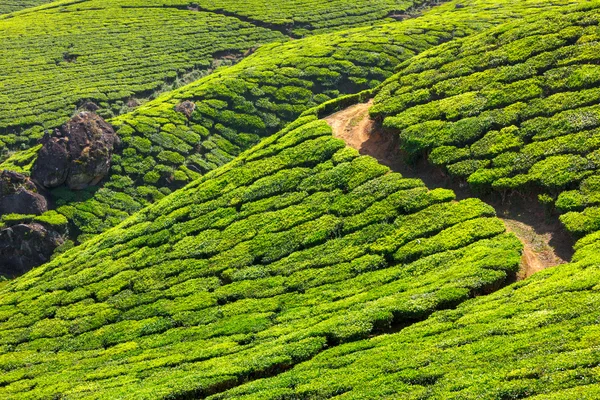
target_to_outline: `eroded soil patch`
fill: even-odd
[[[550,216],[538,202],[536,198],[514,194],[504,199],[494,195],[484,196],[477,196],[473,194],[466,183],[455,180],[436,167],[423,160],[414,165],[409,165],[404,162],[405,158],[400,150],[396,135],[387,133],[374,121],[370,119],[368,111],[372,102],[357,104],[329,116],[323,119],[332,127],[334,136],[345,141],[347,145],[358,150],[360,154],[374,157],[381,163],[409,178],[420,178],[430,188],[446,188],[454,190],[458,199],[478,197],[495,208],[499,217],[503,220],[508,231],[513,233],[523,242],[524,250],[521,267],[516,279],[524,279],[541,270],[569,262],[573,253],[573,240],[564,230],[555,216]]]

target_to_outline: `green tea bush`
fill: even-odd
[[[548,7],[538,15],[445,44],[425,52],[400,65],[397,74],[384,83],[378,92],[370,112],[373,117],[383,119],[384,126],[398,133],[402,148],[414,159],[424,155],[433,163],[444,168],[452,175],[465,180],[478,192],[535,190],[545,198],[557,199],[556,206],[559,211],[570,212],[561,219],[569,231],[578,236],[592,233],[596,228],[592,211],[581,213],[587,206],[593,207],[597,204],[592,188],[583,183],[595,179],[600,161],[598,128],[600,124],[598,61],[598,4],[593,3],[556,10]]]
[[[522,244],[511,234],[506,234],[503,223],[494,217],[493,209],[477,199],[455,202],[453,192],[444,189],[428,190],[421,181],[406,178],[347,148],[341,140],[335,139],[326,123],[308,115],[222,166],[79,246],[58,254],[51,262],[0,287],[0,396],[6,398],[58,396],[115,398],[134,392],[138,397],[203,396],[289,368],[320,353],[328,347],[365,338],[379,330],[424,319],[437,309],[450,308],[472,296],[506,283],[518,268]],[[86,201],[73,218],[87,218],[86,226],[100,225],[111,212],[100,202]],[[95,193],[116,208],[134,212],[131,197],[101,188]],[[65,218],[59,213],[38,218]],[[127,178],[115,183],[127,188]]]

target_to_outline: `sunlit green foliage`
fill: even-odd
[[[123,7],[117,2],[91,0],[82,2],[63,2],[61,6],[43,8],[11,15],[11,19],[0,17],[0,34],[3,44],[0,48],[0,88],[0,140],[7,146],[14,149],[21,142],[28,144],[30,140],[41,136],[44,128],[52,128],[62,123],[71,116],[76,107],[89,100],[118,113],[128,99],[158,90],[167,81],[173,81],[189,70],[208,70],[218,54],[240,54],[262,43],[286,39],[281,33],[247,23],[231,17],[170,7]]]
[[[100,106],[104,116],[117,115],[136,105],[141,99],[200,78],[222,63],[244,55],[264,43],[289,40],[288,22],[296,26],[291,30],[306,31],[306,24],[315,23],[315,28],[346,29],[352,26],[368,24],[385,19],[391,11],[408,9],[413,5],[411,0],[399,0],[314,2],[310,0],[293,1],[294,14],[290,14],[290,2],[282,0],[277,4],[269,3],[268,8],[276,13],[264,13],[265,2],[229,1],[224,8],[210,1],[200,5],[184,0],[150,1],[126,0],[64,0],[29,9],[35,2],[22,2],[18,5],[26,10],[1,16],[16,7],[12,3],[0,4],[0,34],[4,45],[0,49],[0,88],[0,148],[25,149],[47,129],[54,128],[67,120],[78,106],[90,100]],[[258,13],[264,17],[256,19],[249,17]]]
[[[519,267],[521,244],[512,234],[507,234],[491,207],[476,199],[455,202],[453,192],[444,189],[428,190],[420,180],[405,179],[369,158],[345,148],[342,140],[334,139],[326,123],[308,115],[229,163],[131,217],[122,224],[69,251],[0,289],[0,397],[7,399],[29,397],[118,398],[135,391],[137,398],[208,394],[241,381],[271,374],[314,356],[326,347],[362,338],[389,326],[423,319],[437,309],[449,308],[476,294],[482,294],[503,284]]]
[[[50,2],[52,0],[2,0],[0,3],[0,14],[4,14],[9,13],[27,8],[38,6],[38,5]]]
[[[60,188],[53,192],[59,208],[39,217],[11,215],[1,217],[7,223],[33,220],[59,227],[69,221],[87,241],[76,248],[69,241],[51,262],[13,281],[0,284],[0,398],[172,398],[323,398],[502,399],[532,397],[565,399],[598,397],[598,256],[600,249],[600,202],[597,197],[597,120],[598,2],[588,4],[577,12],[561,8],[570,1],[488,1],[468,0],[436,7],[422,18],[264,46],[246,60],[140,107],[136,112],[112,119],[124,143],[105,185],[75,193]],[[372,115],[386,117],[384,124],[399,131],[405,148],[414,155],[423,154],[481,190],[543,188],[540,198],[565,212],[563,223],[581,236],[573,263],[545,271],[491,295],[516,274],[522,246],[485,203],[472,199],[456,202],[452,191],[426,188],[420,180],[403,178],[331,137],[331,129],[314,115],[344,106],[367,94],[327,102],[340,96],[374,88],[402,62],[431,47],[456,39],[400,66],[400,74],[381,89]],[[201,2],[200,7],[217,7],[303,34],[306,22],[318,30],[320,14],[307,22],[299,11],[292,29],[285,5],[260,13],[262,2]],[[536,14],[533,20],[515,22],[460,42],[457,38],[527,14]],[[33,151],[13,155],[4,165],[27,172]],[[194,101],[196,108],[190,118],[174,110],[183,101]],[[125,13],[143,6],[135,3],[114,2],[114,9]],[[167,0],[165,10],[188,13],[176,0]],[[92,13],[95,0],[67,5]],[[319,11],[339,2],[302,3]],[[542,15],[540,7],[562,9],[553,16]],[[353,18],[336,14],[324,27],[335,27],[337,18]]]
[[[223,11],[284,29],[291,34],[299,36],[314,32],[319,32],[336,28],[346,29],[353,26],[367,24],[384,19],[390,15],[399,15],[403,14],[416,3],[418,5],[428,2],[422,0],[418,1],[396,0],[376,0],[365,2],[358,2],[351,0],[334,0],[330,1],[308,0],[278,0],[276,5],[258,0],[242,1],[216,0],[200,0],[195,3],[204,9],[218,12]]]
[[[452,4],[433,9],[420,18],[394,23],[317,36],[281,44],[266,45],[238,65],[218,72],[148,103],[135,112],[110,120],[115,125],[120,126],[119,134],[123,139],[124,149],[113,161],[112,175],[102,189],[93,189],[80,193],[59,190],[54,192],[60,211],[72,222],[74,235],[82,241],[117,224],[132,213],[157,200],[201,175],[232,160],[237,154],[257,143],[260,138],[276,132],[309,108],[340,96],[375,87],[392,74],[396,65],[435,45],[482,29],[510,18],[534,12],[539,4],[533,0],[497,3],[493,15],[482,16],[490,6],[490,2],[471,0],[461,9]],[[32,160],[24,154],[16,154],[5,163],[12,169],[26,169]],[[187,100],[195,101],[196,109],[190,120],[173,109],[181,102]]]
[[[397,64],[437,43],[450,39],[454,23],[429,23],[416,21],[403,24],[389,24],[371,28],[361,28],[338,34],[321,35],[281,44],[266,45],[240,63],[163,96],[131,113],[109,120],[116,126],[123,143],[122,153],[114,157],[111,176],[101,189],[93,188],[80,194],[61,189],[54,192],[59,211],[71,220],[81,241],[114,225],[129,215],[211,170],[229,162],[242,151],[248,149],[262,138],[276,132],[308,109],[339,96],[375,87],[392,75]],[[183,101],[194,101],[196,108],[190,119],[174,109]],[[437,27],[428,31],[417,30],[416,26]],[[6,163],[23,164],[13,156]]]
[[[600,280],[598,247],[591,251],[582,248],[574,263],[537,273],[533,277],[492,294],[465,302],[455,310],[436,312],[426,321],[412,325],[398,333],[342,345],[327,351],[273,378],[251,382],[210,399],[338,398],[378,399],[383,398],[426,399],[594,399],[600,397],[600,381],[596,372],[600,357],[598,349],[600,334],[597,321],[600,314],[598,286]]]
[[[479,191],[542,190],[546,199],[557,199],[556,205],[561,212],[571,211],[561,219],[570,232],[580,235],[600,229],[599,213],[594,208],[581,212],[585,207],[597,205],[594,184],[599,166],[600,86],[600,59],[599,32],[600,6],[596,1],[566,11],[550,12],[516,23],[508,24],[482,34],[437,47],[405,63],[398,74],[382,88],[370,113],[384,119],[384,126],[399,131],[403,148],[413,155],[428,154],[430,161],[447,169],[450,174],[463,178]],[[580,186],[580,191],[572,191]]]

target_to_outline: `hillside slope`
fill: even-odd
[[[546,189],[546,196],[558,196],[557,206],[567,198],[582,199],[577,191],[563,191],[580,182],[593,195],[596,125],[594,114],[597,61],[600,3],[589,2],[566,13],[537,16],[526,22],[504,25],[485,34],[436,48],[405,64],[398,75],[381,92],[371,113],[376,117],[386,117],[383,124],[398,135],[407,154],[417,156],[424,154],[458,176],[463,167],[471,184],[486,184],[496,189],[513,176],[516,188],[525,194],[533,190],[525,182],[536,183],[539,190]],[[598,255],[600,234],[593,222],[593,202],[584,212],[564,214],[562,221],[575,233],[591,233],[578,242],[572,263],[545,270],[495,293],[464,302],[454,310],[436,312],[426,321],[414,324],[397,333],[347,344],[328,350],[276,377],[255,381],[211,398],[217,399],[324,398],[488,399],[528,398],[543,399],[595,399],[600,395],[598,337],[600,262]],[[486,166],[504,157],[512,168],[526,168],[522,178],[508,170],[508,179]],[[583,158],[588,168],[579,169],[564,160]],[[531,167],[548,159],[540,174],[531,177]],[[582,229],[572,229],[570,222],[580,215],[580,220]],[[456,156],[454,163],[442,161]]]
[[[600,394],[597,366],[600,362],[598,322],[600,314],[598,287],[600,280],[600,261],[596,253],[574,263],[539,272],[530,278],[490,295],[465,302],[455,310],[436,312],[427,320],[404,329],[401,333],[381,336],[345,345],[329,350],[277,377],[249,383],[212,399],[354,398],[453,399],[596,399]]]
[[[55,127],[67,120],[76,108],[86,101],[95,102],[105,108],[119,110],[133,97],[151,93],[190,70],[207,71],[215,58],[222,54],[242,54],[257,45],[286,38],[279,32],[255,26],[231,17],[168,7],[124,8],[112,1],[92,1],[80,2],[62,2],[56,7],[44,7],[21,13],[11,14],[11,18],[0,18],[0,34],[4,44],[0,49],[0,85],[3,89],[0,98],[0,146],[18,150],[20,142],[29,147],[33,139],[41,137],[43,130]]]
[[[149,102],[136,111],[110,120],[113,125],[119,126],[124,145],[122,153],[114,159],[113,173],[101,189],[75,193],[59,189],[52,194],[61,212],[70,221],[73,238],[82,241],[120,222],[129,215],[207,172],[232,160],[235,156],[291,122],[307,109],[337,97],[375,87],[392,75],[397,65],[425,50],[444,42],[475,33],[490,26],[537,12],[543,4],[546,9],[561,8],[571,1],[558,1],[552,4],[535,0],[493,1],[469,0],[436,6],[419,18],[316,36],[281,44],[266,45],[237,65],[218,72]],[[1,167],[27,172],[34,160],[37,148],[18,153]],[[190,118],[175,111],[176,106],[186,101],[193,101],[196,109]]]
[[[217,6],[199,6],[186,0],[153,1],[115,0],[61,0],[10,14],[0,15],[0,32],[4,45],[0,50],[0,85],[3,89],[0,95],[0,149],[18,150],[28,147],[47,130],[66,122],[76,108],[89,101],[99,104],[104,115],[120,114],[134,107],[146,98],[195,80],[209,73],[224,62],[229,63],[243,57],[262,44],[289,40],[291,33],[281,21],[282,15],[264,13],[262,2],[227,2],[230,8],[243,8],[253,15],[260,12],[262,19],[251,18],[243,13],[230,12]],[[311,1],[294,1],[294,8],[306,18],[332,30],[384,20],[391,10],[412,8],[413,2],[408,0],[352,1],[321,2],[319,7]],[[290,9],[282,4],[278,7],[268,7],[289,16]],[[30,3],[21,3],[26,8]]]
[[[504,284],[518,269],[522,244],[495,218],[493,209],[475,198],[455,203],[452,191],[441,189],[430,191],[418,180],[405,179],[368,157],[361,157],[332,136],[329,125],[308,115],[228,164],[131,217],[122,224],[0,288],[0,396],[7,399],[51,397],[59,394],[64,398],[114,398],[135,394],[134,398],[179,398],[212,394],[245,381],[278,373],[314,356],[326,348],[425,318],[436,309],[451,307],[476,294],[483,294]]]
[[[21,10],[27,8],[38,6],[38,5],[50,2],[52,0],[30,0],[26,1],[20,0],[2,0],[0,3],[0,15],[9,13]]]
[[[597,204],[599,131],[600,71],[597,65],[600,60],[598,1],[581,5],[578,11],[541,15],[528,21],[506,25],[477,36],[443,45],[405,63],[396,77],[387,82],[375,100],[371,115],[382,120],[384,126],[400,137],[401,147],[413,158],[424,154],[432,163],[442,166],[452,175],[464,179],[477,191],[537,193],[544,204],[566,214],[560,218],[567,229],[577,237],[597,231],[600,227]]]
[[[115,157],[110,177],[102,188],[75,193],[61,188],[52,193],[60,211],[77,229],[83,243],[20,277],[0,285],[0,399],[188,399],[195,398],[230,399],[385,398],[429,399],[596,398],[600,395],[598,338],[600,262],[600,226],[596,226],[597,74],[600,1],[540,1],[469,0],[445,4],[416,19],[265,45],[236,65],[221,70],[112,120],[123,141],[122,153]],[[426,157],[481,192],[514,190],[541,195],[539,200],[569,212],[560,218],[571,231],[582,236],[571,263],[552,268],[515,283],[523,246],[484,201],[471,198],[459,201],[451,190],[427,188],[422,181],[401,176],[335,139],[323,115],[367,98],[378,92],[371,114],[386,129],[379,133],[397,134],[407,157]],[[288,2],[264,15],[260,2],[181,4],[156,7],[116,0],[107,7],[125,14],[135,9],[190,13],[248,24],[251,32],[302,33],[306,23],[318,31],[317,22],[289,21]],[[95,0],[62,4],[71,14],[94,12]],[[35,148],[8,159],[14,166],[27,170]],[[39,17],[38,10],[27,10],[5,20]],[[324,11],[331,4],[306,1],[301,4]],[[256,19],[264,17],[277,26],[257,27]],[[368,7],[356,10],[356,15],[379,15]],[[202,7],[218,7],[218,14],[206,13]]]

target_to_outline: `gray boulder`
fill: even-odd
[[[0,172],[0,215],[7,214],[28,214],[39,215],[48,210],[48,204],[46,199],[39,191],[35,184],[29,178],[22,174],[5,170]]]
[[[37,223],[31,223],[29,224],[19,224],[6,228],[0,230],[0,275],[12,278],[23,274],[35,267],[40,265],[48,261],[56,248],[64,243],[64,238],[60,233]]]
[[[120,144],[120,140],[112,127],[98,115],[92,112],[81,112],[74,117],[59,129],[55,130],[54,134],[45,136],[42,141],[43,145],[34,164],[32,171],[32,180],[47,188],[52,188],[65,184],[71,189],[80,190],[92,185],[98,184],[109,172],[113,153]]]

